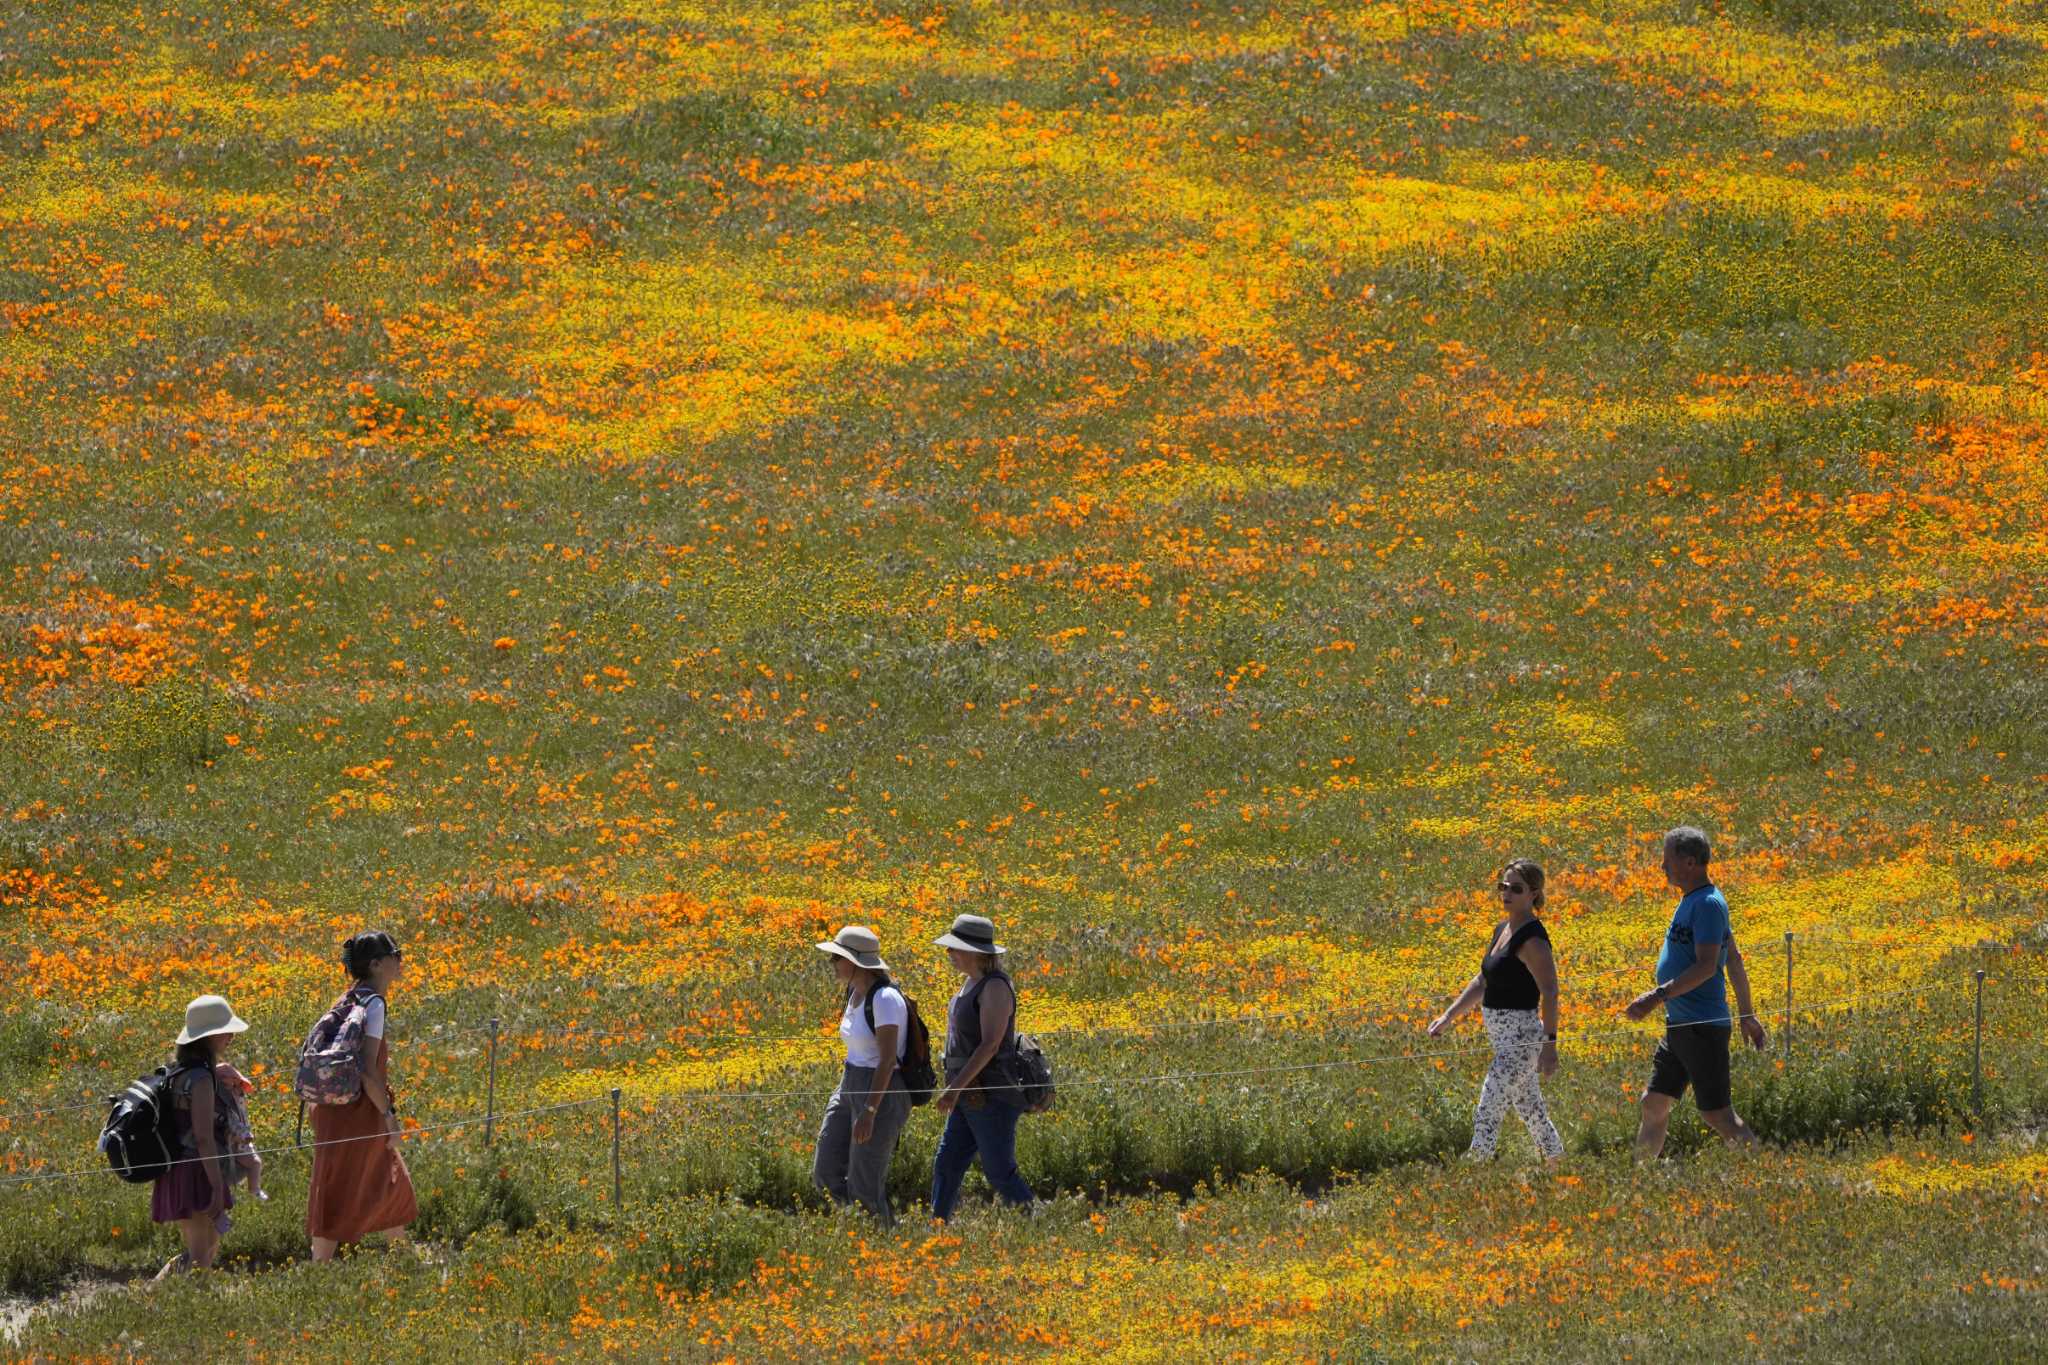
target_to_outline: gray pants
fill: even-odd
[[[900,1069],[892,1078],[890,1088],[875,1117],[871,1139],[864,1144],[852,1141],[853,1124],[866,1106],[876,1068],[846,1064],[839,1087],[828,1102],[818,1136],[812,1181],[843,1206],[857,1201],[887,1226],[896,1222],[887,1192],[888,1172],[897,1142],[911,1112],[910,1096],[903,1087]]]

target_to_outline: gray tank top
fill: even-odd
[[[947,1038],[944,1056],[944,1070],[948,1082],[964,1070],[969,1059],[982,1043],[979,1001],[981,992],[991,980],[1000,979],[1011,986],[1013,1006],[1005,1028],[1004,1038],[989,1066],[992,1071],[1004,1060],[1016,1055],[1016,996],[1014,984],[1005,972],[992,970],[963,985],[949,1004]]]

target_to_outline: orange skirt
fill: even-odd
[[[345,1106],[321,1105],[312,1109],[314,1139],[325,1145],[314,1147],[307,1225],[309,1236],[344,1243],[357,1242],[369,1234],[404,1227],[418,1215],[414,1190],[404,1160],[384,1131],[384,1119],[367,1095]]]

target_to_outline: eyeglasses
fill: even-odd
[[[1523,894],[1527,889],[1522,883],[1516,882],[1500,881],[1497,889],[1502,892],[1516,894]]]

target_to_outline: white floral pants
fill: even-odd
[[[1538,1010],[1484,1009],[1483,1018],[1493,1050],[1493,1060],[1486,1075],[1477,1108],[1470,1155],[1488,1159],[1495,1153],[1507,1107],[1511,1104],[1529,1130],[1538,1152],[1547,1159],[1563,1155],[1563,1143],[1548,1114],[1540,1090],[1538,1064],[1545,1035]]]

